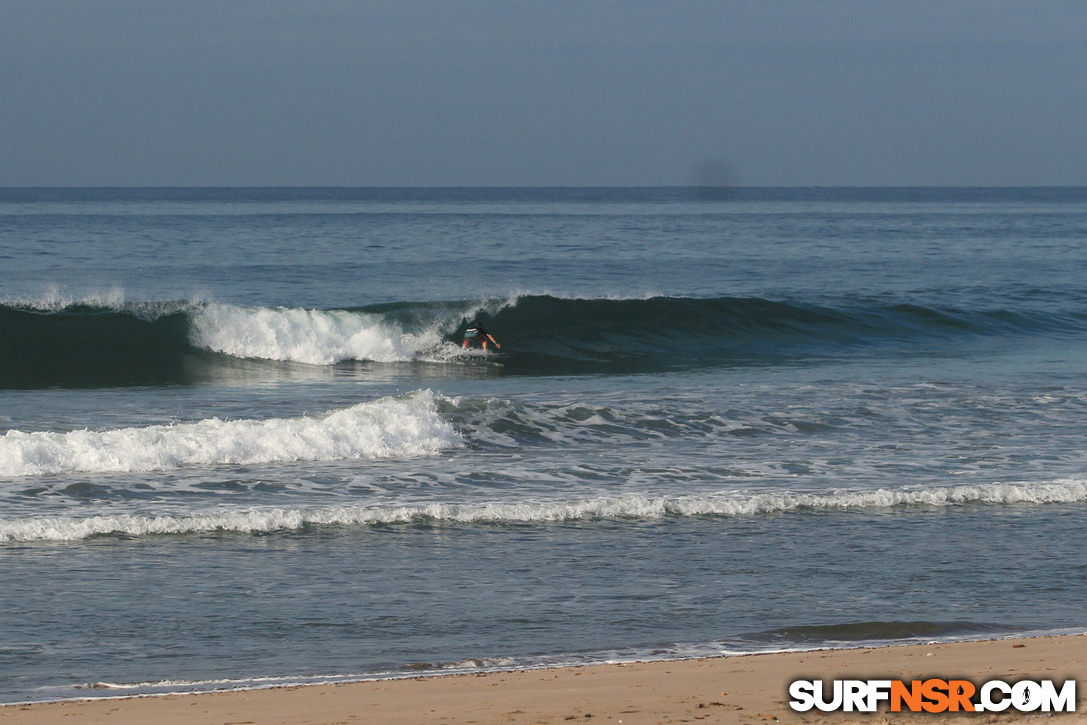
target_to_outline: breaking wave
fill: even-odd
[[[210,305],[192,314],[190,339],[194,346],[235,357],[297,362],[315,365],[328,365],[347,360],[364,360],[380,362],[410,361],[422,349],[436,347],[441,341],[441,331],[436,327],[416,333],[404,332],[379,314],[362,311],[289,309],[248,309],[224,305]]]
[[[411,524],[514,524],[619,520],[655,520],[670,517],[733,517],[809,511],[866,510],[893,508],[1072,503],[1087,501],[1087,481],[1061,480],[1047,483],[992,484],[907,490],[840,491],[826,494],[725,492],[715,494],[667,497],[633,495],[562,501],[493,502],[468,504],[438,503],[309,509],[270,508],[159,516],[127,514],[97,516],[0,519],[0,542],[71,541],[110,535],[144,536],[213,533],[266,533],[294,531],[311,527]]]
[[[0,476],[6,477],[85,472],[101,473],[170,470],[192,465],[259,464],[299,461],[393,458],[429,455],[462,444],[461,435],[438,413],[436,397],[426,390],[400,398],[387,398],[311,416],[288,419],[234,420],[207,419],[196,422],[101,431],[81,430],[66,432],[24,432],[13,429],[0,438]]]
[[[970,339],[1037,334],[1074,334],[1087,328],[1087,315],[1048,315],[1030,311],[937,309],[913,305],[855,301],[836,306],[746,298],[565,299],[548,296],[524,296],[507,299],[447,302],[407,302],[338,309],[244,307],[206,302],[125,303],[120,298],[69,302],[58,298],[40,304],[0,303],[0,388],[191,383],[229,373],[241,362],[325,366],[351,361],[382,363],[427,362],[461,362],[474,359],[459,351],[460,336],[473,319],[481,319],[516,358],[505,364],[504,372],[519,374],[622,373],[659,371],[678,367],[762,364],[842,356],[863,348],[872,351],[931,350]]]

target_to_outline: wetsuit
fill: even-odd
[[[465,340],[478,340],[483,341],[487,339],[489,334],[487,332],[481,325],[473,325],[466,330],[464,334]]]
[[[480,324],[476,323],[471,326],[465,331],[464,338],[463,347],[467,348],[472,341],[478,341],[484,350],[487,350],[488,342],[493,342],[496,347],[501,347],[487,331]]]

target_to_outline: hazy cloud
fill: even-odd
[[[1087,115],[1087,5],[1077,2],[791,0],[651,2],[644,0],[379,0],[372,2],[242,0],[137,2],[126,0],[0,0],[0,185],[686,185],[699,164],[718,159],[740,183],[758,185],[989,185],[1087,184],[1087,142],[1082,131]]]

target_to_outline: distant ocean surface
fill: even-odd
[[[0,189],[0,702],[246,687],[546,665],[1087,630],[1087,189]],[[471,321],[482,321],[510,358],[459,347]]]

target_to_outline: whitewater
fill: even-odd
[[[0,530],[0,702],[171,692],[720,653],[1085,630],[1082,529],[1087,523],[1087,293],[1087,193],[1078,189],[744,189],[710,201],[682,189],[243,190],[6,190],[0,194]],[[462,347],[463,331],[477,320],[496,336],[508,358]]]
[[[501,524],[616,519],[647,520],[666,517],[747,516],[804,510],[855,510],[926,506],[931,507],[977,504],[1076,503],[1087,501],[1087,482],[1077,480],[1034,484],[997,484],[904,491],[838,491],[830,494],[721,492],[713,495],[654,498],[633,495],[565,502],[528,501],[469,504],[434,503],[363,508],[233,510],[225,512],[167,516],[123,514],[62,518],[40,517],[0,521],[0,541],[68,541],[108,535],[148,536],[171,534],[180,535],[213,532],[266,533],[322,526],[372,526],[388,524],[445,523]]]
[[[268,463],[272,462],[405,457],[430,454],[459,444],[459,437],[451,425],[438,416],[431,396],[425,392],[405,401],[378,401],[320,415],[290,420],[275,419],[222,421],[214,418],[194,423],[103,431],[80,430],[64,433],[8,431],[0,441],[0,476],[22,476],[52,473],[89,472],[159,471],[195,465]]]

